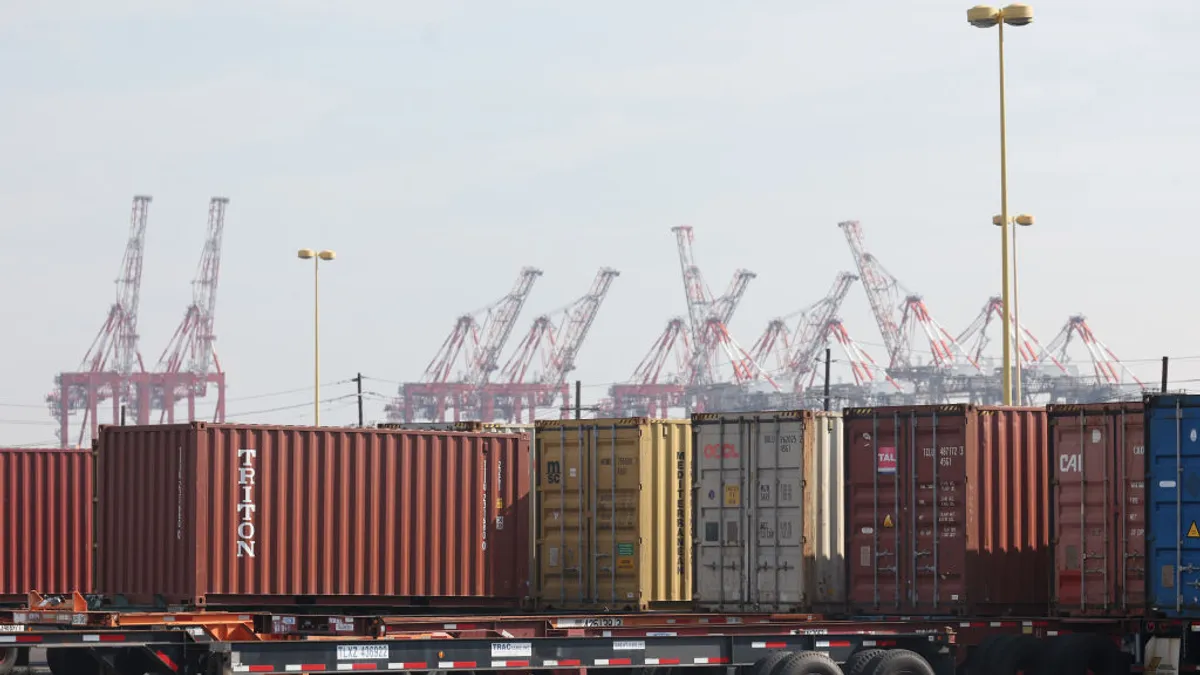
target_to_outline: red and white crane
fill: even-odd
[[[499,356],[508,340],[535,281],[544,274],[539,268],[525,267],[521,271],[513,288],[506,296],[482,309],[459,317],[452,331],[426,369],[420,381],[401,384],[400,397],[384,407],[390,421],[412,422],[421,419],[444,422],[448,413],[453,414],[453,421],[479,419],[480,388],[487,384],[493,372],[499,369]]]
[[[990,297],[980,312],[956,340],[962,346],[973,363],[983,364],[985,351],[990,343],[989,329],[1002,321],[1002,298],[997,296]],[[1044,353],[1048,360],[1065,374],[1067,369],[1051,354],[1046,354],[1042,345],[1032,332],[1022,324],[1018,329],[1015,317],[1010,317],[1011,329],[1008,336],[1014,340],[1024,368],[1028,368],[1039,364]]]
[[[1119,360],[1113,351],[1096,336],[1083,315],[1073,315],[1039,355],[1038,362],[1050,361],[1066,371],[1073,363],[1068,350],[1075,338],[1082,343],[1088,353],[1092,374],[1089,385],[1095,387],[1110,388],[1130,385],[1129,380],[1140,389],[1145,389],[1145,385]]]
[[[225,217],[229,199],[224,197],[212,197],[209,203],[206,238],[196,273],[192,282],[192,300],[151,375],[153,398],[152,407],[160,412],[160,421],[174,423],[176,402],[186,400],[188,421],[196,420],[196,401],[207,396],[209,384],[215,386],[217,398],[212,420],[221,423],[225,417],[225,378],[215,346],[216,338],[214,327]]]
[[[605,267],[599,270],[588,292],[563,309],[562,323],[556,326],[550,313],[536,317],[527,333],[501,371],[500,381],[486,385],[483,390],[482,419],[486,421],[501,419],[512,422],[523,422],[526,416],[532,422],[537,408],[554,407],[556,399],[561,398],[561,414],[565,417],[569,395],[567,381],[568,374],[575,369],[577,356],[619,270]]]
[[[627,382],[613,385],[610,389],[610,399],[601,406],[607,416],[637,416],[644,415],[652,417],[667,416],[670,408],[683,406],[685,402],[686,384],[685,379],[693,354],[688,334],[687,320],[683,316],[670,319],[649,350],[640,362]]]
[[[838,226],[844,231],[881,334],[888,352],[888,371],[909,370],[915,366],[912,342],[918,328],[924,334],[932,358],[931,365],[937,369],[948,369],[954,366],[966,364],[978,369],[978,365],[971,362],[966,353],[945,328],[934,320],[921,296],[907,291],[866,249],[859,221],[842,221]]]
[[[70,425],[72,413],[82,410],[84,414],[74,445],[82,448],[98,431],[99,403],[112,400],[112,422],[120,422],[122,405],[135,412],[137,423],[149,423],[149,384],[139,346],[138,317],[149,204],[153,199],[149,196],[140,195],[133,198],[129,231],[119,276],[116,280],[116,300],[110,307],[105,321],[76,371],[60,373],[56,378],[55,390],[46,397],[52,415],[59,424],[58,435],[62,447],[71,447]]]
[[[694,237],[693,227],[684,225],[671,228],[676,237],[689,320],[690,338],[692,352],[686,380],[690,387],[699,387],[716,383],[722,379],[718,371],[718,357],[723,353],[731,365],[733,382],[743,383],[762,378],[777,388],[773,380],[762,371],[749,352],[740,346],[730,333],[728,327],[750,283],[757,275],[746,269],[737,270],[725,294],[718,297],[713,295],[695,261],[692,248]]]

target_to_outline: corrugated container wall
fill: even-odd
[[[92,593],[93,507],[92,450],[34,449],[7,449],[0,449],[0,603],[26,603],[28,591],[35,590],[45,594]]]
[[[695,526],[696,532],[695,577],[697,605],[704,609],[741,612],[835,612],[844,610],[845,596],[843,506],[843,434],[841,414],[804,411],[750,413],[705,413],[692,415],[696,467]]]
[[[1140,402],[1048,405],[1052,475],[1052,534],[1055,565],[1052,602],[1057,613],[1068,616],[1126,616],[1144,613],[1146,559],[1144,405]]]
[[[1047,415],[1044,409],[937,405],[878,408],[849,408],[844,410],[847,466],[847,551],[851,611],[862,614],[1018,616],[1045,616],[1048,611],[1051,568],[1048,503]]]
[[[557,420],[537,421],[536,437],[538,465],[536,483],[537,510],[536,592],[540,607],[548,609],[575,609],[640,610],[690,606],[692,599],[692,538],[691,515],[692,436],[689,420],[619,419]]]
[[[1147,502],[1147,586],[1149,607],[1154,613],[1179,618],[1200,618],[1200,395],[1150,395],[1145,401],[1148,497]]]
[[[134,427],[102,426],[98,443],[97,590],[139,604],[150,602],[253,607],[302,604],[462,607],[515,606],[528,597],[528,441],[525,435],[193,423]]]

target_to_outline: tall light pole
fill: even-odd
[[[1017,353],[1017,366],[1013,374],[1014,379],[1012,383],[1013,399],[1017,405],[1022,405],[1024,401],[1022,394],[1022,362],[1020,346],[1021,334],[1021,325],[1019,317],[1018,251],[1017,238],[1018,226],[1025,227],[1033,226],[1035,220],[1032,215],[1024,214],[1019,214],[1008,221],[1008,226],[1012,228],[1012,331],[1013,339],[1018,346]],[[995,215],[992,223],[997,226],[1003,225],[1004,221],[1002,215]]]
[[[980,5],[967,10],[968,23],[979,28],[998,27],[999,45],[1000,155],[1001,185],[1001,218],[1003,223],[1008,223],[1007,194],[1006,120],[1005,106],[1004,25],[1023,26],[1033,22],[1032,7],[1016,2],[1001,9]],[[1008,271],[1009,261],[1009,227],[1002,227],[1001,247],[1002,267],[1002,321],[1006,329],[1003,347],[1002,392],[1004,405],[1012,405],[1012,343],[1011,324]]]
[[[335,252],[331,250],[322,250],[317,252],[312,249],[305,248],[298,250],[297,254],[300,259],[312,259],[314,263],[314,426],[319,426],[320,406],[320,361],[319,338],[319,266],[322,261],[331,261],[335,259]]]

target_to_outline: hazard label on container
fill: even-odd
[[[882,525],[883,528],[893,528],[894,524],[891,518],[890,514],[885,515]]]
[[[1196,521],[1192,521],[1186,535],[1187,538],[1200,538],[1200,529],[1198,529]]]
[[[735,507],[740,505],[740,485],[726,485],[724,488],[724,505]]]
[[[885,446],[879,446],[877,453],[877,472],[881,474],[895,474],[897,470],[897,464],[896,451],[895,447]]]

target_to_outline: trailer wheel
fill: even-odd
[[[5,649],[0,649],[0,675],[7,675],[13,671],[17,664],[20,651],[17,647],[12,647]]]
[[[1046,649],[1046,643],[1029,635],[1009,635],[1003,640],[997,642],[990,655],[987,663],[983,664],[990,675],[1015,675],[1019,673],[1032,673],[1044,660]]]
[[[751,675],[772,675],[777,666],[793,654],[788,651],[776,651],[758,660],[754,665],[752,669]]]
[[[801,651],[790,656],[776,667],[775,675],[842,675],[842,671],[830,657],[822,653],[814,651]]]
[[[878,662],[887,651],[883,649],[870,648],[853,653],[847,660],[842,668],[846,675],[870,675],[874,670]]]
[[[872,675],[935,675],[933,668],[923,657],[912,651],[901,649],[895,649],[887,651],[877,663]]]

